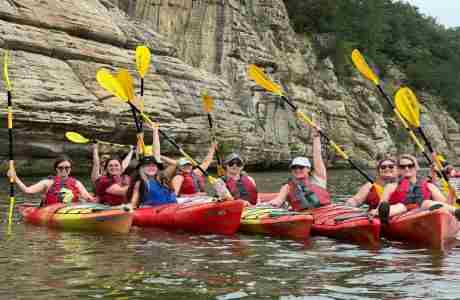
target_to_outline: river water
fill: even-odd
[[[161,230],[133,228],[128,235],[99,235],[84,233],[57,232],[52,230],[23,224],[16,215],[12,236],[6,236],[7,182],[3,179],[0,183],[2,201],[0,205],[1,216],[0,263],[0,299],[114,299],[214,299],[219,300],[242,299],[278,299],[282,300],[325,299],[460,299],[460,247],[455,244],[447,252],[439,253],[384,241],[380,249],[370,250],[357,246],[317,236],[304,242],[241,234],[233,236],[201,235],[167,232]],[[354,191],[361,180],[357,172],[345,170],[330,171],[329,186],[338,199]],[[285,172],[254,174],[260,189],[267,192],[276,191],[287,176]],[[24,201],[24,196],[18,195],[18,202]],[[32,179],[25,178],[26,182],[31,183]]]

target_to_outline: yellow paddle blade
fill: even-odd
[[[145,46],[138,46],[136,49],[136,63],[137,69],[142,79],[143,79],[148,71],[150,65],[151,55],[149,48]]]
[[[82,144],[86,144],[90,142],[91,141],[80,134],[76,132],[67,132],[66,131],[65,136],[69,141],[76,143]]]
[[[9,51],[7,50],[4,55],[3,75],[4,83],[5,81],[6,89],[9,91],[11,91],[11,83],[9,79],[8,68]]]
[[[96,73],[96,78],[101,87],[105,89],[107,91],[120,99],[124,101],[128,101],[129,99],[123,87],[117,78],[112,75],[107,69],[101,68],[103,69],[98,70],[97,75]]]
[[[378,195],[380,200],[384,197],[383,196],[384,188],[380,185],[376,183],[373,184],[373,185]]]
[[[274,94],[281,96],[283,96],[283,92],[282,88],[267,77],[263,70],[255,65],[251,64],[248,68],[248,74],[251,79],[255,81],[258,85],[262,87],[266,90]]]
[[[371,81],[376,85],[379,85],[379,79],[369,66],[366,61],[362,54],[361,54],[359,50],[356,49],[352,51],[352,55],[351,55],[353,63],[360,73],[366,78]]]
[[[442,163],[444,164],[446,162],[446,158],[441,154],[437,154],[437,160]]]
[[[214,102],[212,97],[208,95],[207,91],[205,89],[202,94],[202,99],[205,113],[211,113],[213,109],[214,105]]]
[[[218,165],[217,168],[217,174],[220,178],[221,177],[225,175],[225,171],[223,166],[222,165]]]
[[[420,106],[416,97],[412,90],[406,87],[398,89],[395,95],[395,104],[396,108],[400,113],[407,121],[411,126],[418,128],[420,127]]]
[[[150,145],[145,145],[144,150],[144,155],[147,156],[153,156],[153,147]]]
[[[134,94],[133,79],[127,69],[120,69],[117,73],[116,77],[119,82],[123,88],[124,91],[129,101],[133,100],[134,98]]]

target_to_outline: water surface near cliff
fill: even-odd
[[[19,220],[14,224],[12,237],[5,236],[5,215],[7,211],[7,182],[3,179],[0,183],[2,201],[0,205],[1,218],[0,237],[0,299],[129,299],[278,299],[282,300],[313,299],[458,299],[460,285],[458,281],[460,274],[460,248],[454,244],[448,253],[440,253],[383,242],[381,249],[371,250],[325,238],[315,237],[305,243],[268,237],[239,234],[232,236],[207,235],[203,236],[167,232],[160,230],[135,228],[127,235],[106,236],[90,234],[58,232],[38,227],[25,225]],[[335,194],[348,194],[355,190],[359,176],[356,172],[345,170],[330,171],[330,185]],[[263,191],[276,191],[289,174],[282,172],[253,174]],[[20,194],[18,202],[25,200]],[[28,183],[33,180],[25,178]]]

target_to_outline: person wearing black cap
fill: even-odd
[[[326,189],[327,177],[326,168],[321,155],[321,145],[319,129],[313,129],[312,135],[313,143],[313,162],[314,168],[312,172],[310,160],[305,157],[297,157],[292,160],[290,167],[292,177],[281,188],[278,196],[268,202],[272,205],[279,207],[287,200],[291,207],[297,211],[318,207],[330,203],[330,196]]]
[[[232,195],[234,199],[241,199],[245,200],[254,205],[258,203],[258,194],[256,184],[254,179],[243,171],[244,165],[242,158],[236,153],[232,153],[225,158],[224,162],[225,172],[225,176],[221,177],[224,181],[228,189]]]
[[[136,208],[140,206],[153,206],[171,203],[177,203],[176,196],[174,192],[169,187],[160,171],[163,170],[163,165],[160,160],[160,147],[158,125],[154,129],[154,135],[153,156],[146,156],[139,162],[137,173],[130,186],[128,193],[133,208]]]

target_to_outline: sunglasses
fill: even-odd
[[[399,163],[398,168],[403,169],[413,169],[415,166],[415,164],[413,163],[409,164],[400,164]]]
[[[231,167],[235,165],[239,167],[241,167],[243,165],[242,162],[241,162],[237,160],[235,161],[230,161],[228,164],[229,167]]]
[[[63,170],[68,171],[71,169],[71,166],[58,166],[56,169],[60,171],[65,171]]]
[[[382,165],[378,168],[381,170],[385,170],[387,169],[392,170],[396,167],[395,166],[394,164],[391,164],[387,165]]]
[[[299,170],[307,168],[304,166],[295,165],[290,168],[292,170]]]

